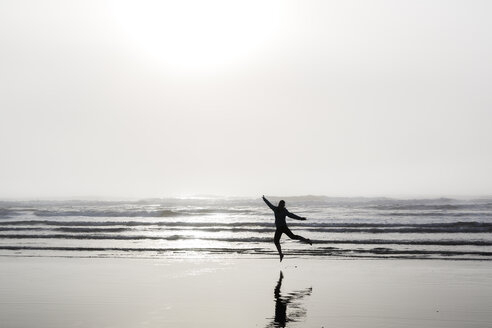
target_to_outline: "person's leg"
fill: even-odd
[[[293,234],[288,227],[285,227],[285,228],[283,232],[290,238],[295,240],[299,240],[302,242],[307,243],[311,245],[313,245],[312,244],[311,240],[303,237],[302,236]]]
[[[281,236],[282,234],[282,230],[277,228],[275,232],[274,238],[274,242],[277,249],[280,257],[280,260],[281,262],[284,256],[281,250],[280,241]]]

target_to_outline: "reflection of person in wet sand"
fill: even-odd
[[[263,196],[264,202],[274,211],[275,217],[275,221],[276,229],[274,237],[274,242],[277,248],[280,258],[281,262],[284,256],[281,249],[280,242],[281,235],[284,233],[290,238],[313,245],[310,240],[301,236],[293,234],[287,226],[286,220],[286,216],[294,219],[301,220],[306,220],[306,217],[300,217],[294,214],[289,212],[285,207],[285,200],[280,200],[277,207],[272,204]]]
[[[299,301],[306,296],[310,296],[313,288],[307,288],[303,290],[297,291],[290,293],[286,297],[282,296],[281,292],[281,288],[283,277],[282,271],[280,271],[280,276],[274,291],[275,301],[275,315],[273,323],[271,323],[266,327],[286,327],[286,322],[294,322],[298,321],[306,316],[306,310],[301,307]],[[287,306],[290,305],[295,310],[290,314],[291,318],[287,318]]]

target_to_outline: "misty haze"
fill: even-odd
[[[415,3],[402,1],[305,1],[251,1],[233,4],[226,1],[187,1],[181,2],[137,1],[4,1],[0,6],[0,84],[0,144],[2,159],[0,166],[0,198],[166,197],[205,194],[231,196],[292,195],[365,196],[478,196],[491,194],[492,141],[490,84],[492,51],[490,5],[487,1],[432,1]]]

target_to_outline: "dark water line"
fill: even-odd
[[[426,234],[441,233],[452,234],[467,233],[471,234],[476,233],[487,233],[492,232],[492,227],[485,227],[481,226],[475,227],[443,227],[421,228],[401,228],[397,227],[385,228],[358,228],[354,227],[346,228],[322,228],[304,226],[295,228],[305,231],[325,233],[359,233],[378,234],[393,233],[416,234]],[[15,231],[23,231],[50,232],[57,231],[75,233],[87,233],[91,232],[96,233],[100,232],[104,233],[111,232],[139,232],[138,226],[127,227],[107,226],[103,227],[77,226],[63,227],[63,226],[33,227],[2,227],[0,224],[0,232]],[[182,227],[176,226],[155,226],[150,231],[158,232],[165,231],[184,231],[223,232],[240,232],[263,233],[271,233],[275,231],[274,227],[263,228],[253,227],[236,227],[232,226],[214,227],[200,227],[186,226]],[[143,226],[144,232],[153,226]]]
[[[457,256],[478,256],[483,260],[492,260],[492,252],[478,251],[452,251],[397,250],[385,248],[376,248],[363,250],[359,249],[339,249],[330,247],[328,248],[322,248],[311,250],[290,250],[289,255],[310,257],[315,256],[365,257],[367,254],[379,257],[384,256],[403,256],[419,258],[426,258],[430,256],[448,257]],[[276,254],[275,251],[261,248],[189,248],[185,249],[181,248],[146,248],[104,247],[74,247],[32,246],[0,246],[0,250],[20,251],[25,250],[54,251],[103,252],[113,251],[128,252],[145,252],[174,253],[179,254],[193,252],[202,252],[218,254]]]
[[[59,234],[41,235],[18,234],[2,234],[0,239],[58,239],[81,240],[167,240],[171,241],[176,240],[201,240],[237,243],[268,243],[272,242],[272,237],[254,237],[232,238],[208,237],[199,237],[188,235],[154,236],[136,235],[108,235]],[[371,245],[375,244],[396,245],[425,245],[448,246],[492,246],[492,241],[484,240],[403,240],[387,239],[352,240],[312,239],[313,244],[352,244]]]
[[[44,220],[21,220],[17,221],[0,221],[0,227],[16,226],[23,225],[32,225],[80,227],[123,226],[131,227],[146,226],[179,227],[210,227],[214,228],[221,227],[273,227],[273,223],[269,220],[264,222],[259,221],[241,222],[197,222],[175,221],[168,222],[164,221],[153,222],[143,221],[66,221]],[[452,231],[454,229],[483,230],[492,231],[492,222],[462,221],[435,223],[388,223],[384,222],[376,223],[364,223],[318,222],[314,221],[301,223],[291,222],[289,225],[293,227],[300,227],[313,229],[318,228],[364,228],[385,229],[396,228],[409,229],[413,228],[418,229],[426,229],[430,231],[437,229],[448,229]]]

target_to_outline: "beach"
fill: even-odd
[[[492,327],[492,203],[490,199],[420,199],[295,197],[287,200],[291,211],[309,219],[304,221],[290,220],[288,224],[293,232],[312,240],[312,246],[282,237],[281,242],[285,257],[281,263],[273,242],[275,228],[273,213],[261,200],[249,198],[177,199],[153,199],[130,201],[0,201],[0,328],[61,327],[333,327],[395,328],[406,327]]]
[[[287,258],[280,264],[276,258],[253,259],[249,258],[189,257],[170,259],[16,257],[0,256],[0,321],[3,327],[270,327],[479,327],[490,327],[492,323],[492,266],[486,261],[322,259]]]

